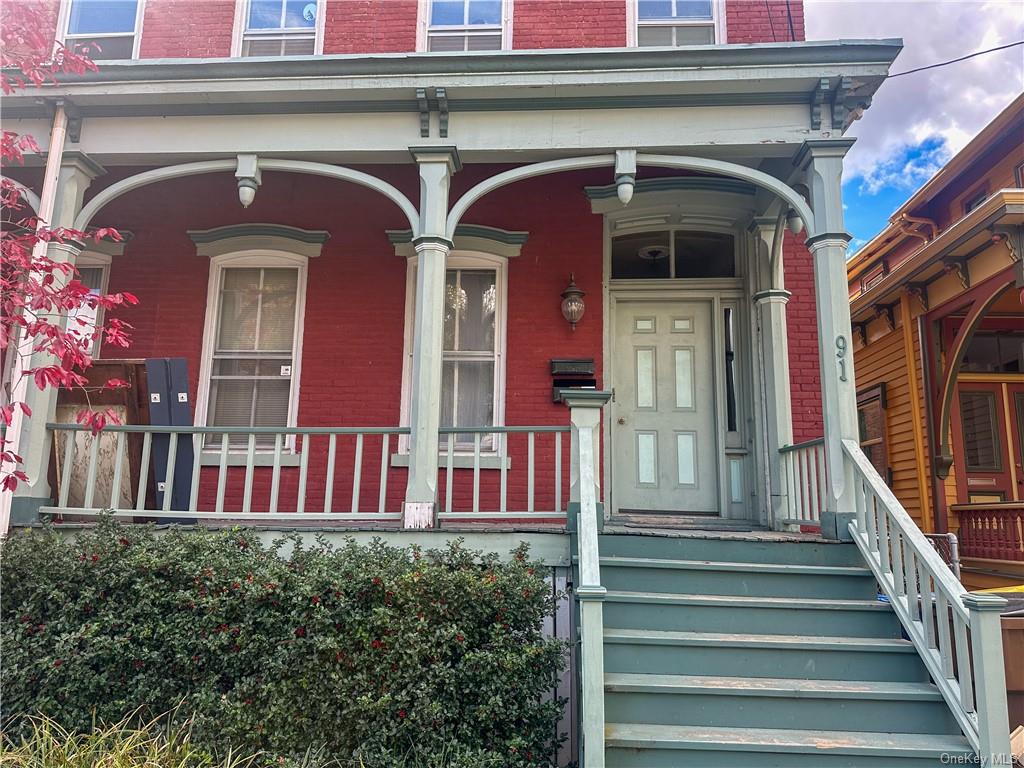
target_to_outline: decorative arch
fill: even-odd
[[[236,170],[238,163],[236,159],[224,159],[181,164],[154,169],[131,176],[104,189],[82,208],[75,221],[75,229],[84,230],[100,210],[114,200],[132,191],[157,182],[183,177]],[[416,234],[419,230],[419,215],[416,206],[396,187],[374,176],[345,167],[316,162],[259,158],[258,171],[275,171],[316,175],[351,182],[374,190],[386,196],[402,210]]]
[[[697,157],[637,153],[636,165],[672,168],[715,174],[746,181],[772,192],[791,207],[803,222],[808,238],[818,234],[814,227],[814,217],[810,206],[795,190],[767,173],[729,162]],[[477,184],[462,195],[450,210],[446,224],[446,236],[451,238],[462,217],[471,206],[488,193],[514,182],[549,174],[598,167],[615,166],[617,158],[615,154],[599,155],[540,162],[505,171]]]
[[[31,188],[20,182],[13,179],[9,179],[14,186],[18,189],[22,200],[37,215],[41,206],[41,201],[39,195],[34,192]]]

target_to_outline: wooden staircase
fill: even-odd
[[[728,532],[645,535],[609,527],[599,540],[602,583],[609,590],[604,601],[604,642],[605,759],[607,768],[705,768],[749,766],[839,768],[936,766],[974,754],[911,643],[901,637],[900,622],[887,604],[877,599],[875,581],[855,546],[807,538],[765,540],[757,535]]]

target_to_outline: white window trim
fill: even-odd
[[[495,273],[495,283],[498,301],[495,326],[494,426],[503,426],[505,422],[506,347],[508,308],[508,260],[504,257],[481,252],[463,251],[452,251],[448,257],[445,269],[493,269]],[[406,290],[400,423],[407,426],[410,418],[411,392],[411,376],[416,288],[416,269],[418,257],[412,256],[407,258]],[[407,454],[409,449],[408,436],[402,435],[399,441],[398,454]],[[492,455],[498,453],[500,441],[496,441],[495,448],[487,453]],[[473,451],[457,450],[454,455],[470,455]],[[447,451],[439,448],[440,455],[447,455]]]
[[[241,57],[250,4],[249,0],[236,0],[234,14],[230,56],[234,58]],[[327,0],[317,0],[317,16],[314,28],[314,55],[321,55],[323,51]]]
[[[101,275],[99,290],[100,295],[108,294],[109,290],[109,280],[112,257],[108,254],[91,251],[85,251],[77,255],[75,262],[76,268],[100,269]],[[94,360],[99,358],[103,340],[101,335],[94,342],[91,353]],[[95,318],[95,327],[100,329],[103,325],[105,311],[103,307],[97,307]]]
[[[71,7],[73,0],[61,0],[58,16],[57,27],[57,44],[67,46],[70,40],[87,40],[91,38],[110,37],[126,37],[130,34],[134,36],[132,54],[131,59],[138,59],[141,46],[143,31],[143,24],[146,0],[138,0],[135,27],[133,33],[85,34],[69,36],[69,31]],[[56,45],[53,52],[56,53]]]
[[[727,44],[726,5],[726,0],[712,0],[712,22],[715,37],[714,44]],[[638,0],[626,0],[626,23],[627,47],[638,47],[639,10],[638,5]],[[664,22],[676,26],[704,26],[709,23],[704,20],[689,22]]]
[[[301,375],[302,349],[308,270],[308,257],[296,253],[266,249],[252,249],[223,254],[211,258],[203,336],[202,353],[194,422],[196,426],[207,426],[210,389],[218,315],[221,279],[226,268],[250,267],[275,268],[295,266],[298,270],[296,317],[293,340],[292,374],[286,427],[295,427],[297,422]],[[284,444],[288,452],[295,452],[295,441],[293,435]],[[246,449],[230,449],[237,454]]]
[[[418,10],[416,30],[416,52],[427,52],[430,26],[430,20],[431,0],[418,0]],[[511,50],[513,37],[514,0],[502,0],[501,50]],[[635,0],[627,0],[627,2],[635,2]]]

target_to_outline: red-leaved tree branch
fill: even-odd
[[[99,312],[138,302],[134,295],[127,293],[96,294],[78,280],[78,271],[70,264],[49,257],[49,245],[66,243],[77,247],[89,241],[122,240],[116,229],[98,229],[87,233],[64,228],[52,228],[28,206],[22,186],[5,175],[0,181],[0,359],[3,376],[0,398],[0,425],[5,429],[0,441],[0,491],[12,492],[20,481],[29,480],[22,469],[16,435],[23,420],[33,417],[25,396],[29,388],[87,388],[86,370],[93,364],[92,352],[99,339],[110,345],[128,347],[130,325]],[[59,76],[97,70],[87,48],[71,50],[53,41],[45,5],[17,1],[0,3],[0,89],[7,96],[27,87],[43,87],[56,83]],[[0,147],[0,167],[23,166],[26,154],[40,154],[40,148],[32,137],[3,129]],[[86,408],[77,414],[77,420],[95,432],[118,419],[116,411]],[[128,387],[125,381],[110,379],[103,388]]]

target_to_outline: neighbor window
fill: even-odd
[[[996,417],[997,413],[995,395],[988,391],[961,391],[959,396],[960,414],[964,441],[965,465],[966,471],[1002,471],[1001,444]]]
[[[316,39],[319,8],[317,0],[248,0],[241,49],[241,56],[286,56],[311,55],[316,52]]]
[[[106,293],[109,265],[89,259],[87,254],[80,254],[77,260],[77,280],[86,288],[93,297]],[[103,309],[90,307],[83,304],[68,311],[67,327],[69,331],[74,331],[80,334],[83,338],[91,336],[103,323]],[[96,338],[90,347],[90,354],[94,357],[98,357],[102,342],[102,338]]]
[[[983,189],[976,191],[966,198],[963,203],[963,211],[965,215],[969,213],[986,201],[989,195],[987,189]]]
[[[88,47],[88,55],[95,60],[132,59],[136,52],[136,35],[142,0],[68,0],[65,46],[80,51]]]
[[[503,0],[430,0],[427,24],[427,50],[436,52],[477,51],[501,50],[503,46]]]
[[[888,465],[886,417],[886,391],[883,383],[857,393],[858,423],[860,447],[879,475],[891,484],[890,472]]]
[[[297,342],[300,337],[306,267],[267,257],[235,260],[229,265],[215,265],[216,292],[208,315],[204,365],[209,388],[206,426],[245,427],[284,427],[293,424],[297,377]],[[260,436],[256,444],[266,448],[273,445],[274,436]],[[247,437],[232,436],[231,444],[236,447],[246,445]],[[219,435],[210,442],[219,446]]]
[[[680,46],[713,44],[715,40],[715,0],[637,0],[637,45],[642,46]]]

